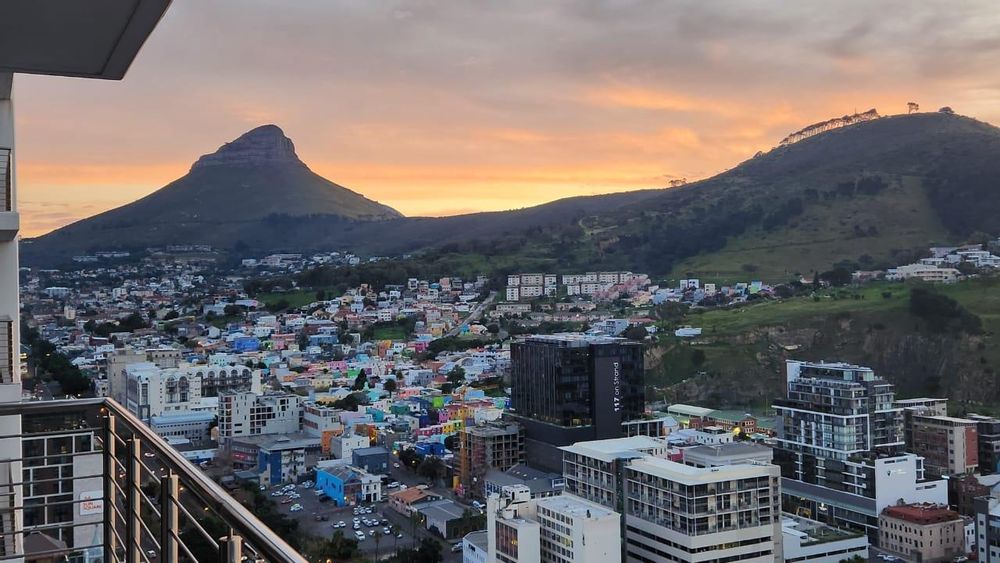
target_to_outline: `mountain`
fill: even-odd
[[[586,237],[593,263],[682,276],[690,274],[727,281],[761,278],[774,281],[785,280],[797,273],[829,270],[838,262],[850,267],[870,268],[904,263],[930,244],[980,239],[983,233],[1000,234],[1000,133],[1000,129],[977,120],[948,113],[926,113],[881,118],[825,132],[756,156],[713,178],[661,192],[644,201],[592,217],[585,224],[594,235]]]
[[[323,178],[312,171],[297,157],[292,141],[276,125],[265,125],[256,128],[225,144],[215,152],[199,158],[186,175],[145,197],[129,204],[71,224],[42,237],[30,246],[41,252],[80,253],[92,248],[121,248],[178,243],[203,243],[229,247],[247,233],[252,233],[259,224],[274,216],[295,217],[319,215],[359,221],[387,220],[403,216],[397,211]]]
[[[272,125],[246,135],[267,138],[253,143],[235,142],[200,160],[184,178],[133,204],[71,225],[24,245],[25,263],[49,262],[91,250],[182,243],[206,243],[225,249],[240,246],[258,251],[341,249],[384,255],[421,251],[479,257],[479,263],[497,268],[500,263],[564,271],[579,268],[619,268],[656,274],[744,281],[748,276],[776,282],[799,273],[829,270],[836,264],[866,268],[903,263],[930,243],[965,240],[982,232],[1000,235],[1000,128],[949,112],[880,117],[818,134],[756,156],[715,177],[676,188],[570,198],[526,209],[440,218],[404,218],[387,208],[313,175],[294,155],[290,142]]]

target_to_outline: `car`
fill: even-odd
[[[151,550],[147,550],[147,554],[150,558],[155,557],[159,554],[158,553],[156,550],[150,549]]]
[[[345,521],[341,520],[334,525],[337,527],[346,527],[346,525]]]
[[[380,522],[380,524],[384,526],[388,526],[389,525],[389,521],[386,519],[382,519]]]
[[[291,513],[292,512],[297,512],[303,510],[303,506],[300,504],[293,504],[290,508]]]
[[[322,516],[318,514],[314,515],[314,521],[318,521],[316,522],[322,521]]]
[[[285,498],[280,501],[282,505],[283,504],[290,504],[292,501],[293,500],[289,498]]]
[[[271,493],[272,498],[273,497],[277,497],[282,496],[282,493],[279,491],[275,491]]]
[[[260,485],[259,488],[260,491],[264,491],[266,490],[266,486],[264,485]]]
[[[398,533],[396,536],[397,539],[401,539],[403,538],[403,534],[402,533]]]
[[[369,533],[370,536],[374,536],[375,534],[375,530],[370,530]]]
[[[395,468],[400,468],[400,463],[396,462],[398,463],[394,463],[393,466]]]
[[[451,552],[454,553],[458,553],[462,551],[464,546],[460,543],[453,546],[452,545]]]
[[[390,535],[391,533],[391,532],[390,528],[386,527],[384,528],[383,529],[383,534],[386,535]]]
[[[479,501],[473,500],[471,504],[472,504],[472,506],[478,509],[482,509],[482,505]]]
[[[399,487],[400,483],[398,481],[394,481],[387,484],[386,487],[390,489],[394,489]]]
[[[142,455],[144,455],[144,457],[151,458],[155,457],[155,453],[151,452],[146,452]]]

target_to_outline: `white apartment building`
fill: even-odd
[[[886,275],[886,280],[895,280],[918,279],[925,282],[934,283],[953,283],[957,281],[960,273],[957,269],[940,267],[917,263],[888,269]]]
[[[340,419],[341,410],[315,403],[308,402],[303,405],[303,420],[302,427],[304,432],[311,436],[320,437],[326,432],[343,432],[344,426]]]
[[[339,437],[336,437],[331,440],[331,453],[338,459],[352,460],[353,450],[370,447],[370,441],[368,436],[356,435],[352,433],[347,433]]]
[[[713,467],[694,467],[664,459],[665,451],[648,447],[661,440],[642,437],[576,443],[564,448],[564,475],[567,492],[624,513],[625,557],[627,561],[644,563],[667,562],[745,561],[755,563],[772,563],[782,559],[781,541],[779,468],[771,464],[747,463]]]
[[[486,560],[507,563],[621,563],[620,515],[612,510],[595,503],[569,495],[532,499],[530,489],[523,485],[504,486],[501,493],[491,495],[487,500],[487,529],[488,551]]]
[[[214,410],[216,406],[215,398],[219,391],[250,391],[258,394],[261,389],[261,372],[244,366],[233,366],[222,368],[200,365],[165,369],[152,362],[141,362],[126,365],[123,372],[125,380],[125,407],[147,422],[150,417],[192,411]]]
[[[302,398],[292,394],[277,394],[261,395],[251,392],[225,392],[220,395],[218,411],[219,421],[219,442],[236,437],[293,433],[300,430],[302,415]]]

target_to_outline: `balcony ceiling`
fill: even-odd
[[[7,72],[41,74],[118,80],[122,78],[142,45],[170,4],[170,0],[1,0],[0,5],[0,74]]]

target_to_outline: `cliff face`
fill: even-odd
[[[245,133],[233,141],[225,144],[214,153],[202,156],[192,166],[191,171],[214,166],[264,166],[282,163],[297,163],[303,165],[296,154],[293,142],[286,136],[280,128],[274,125],[263,125]]]

